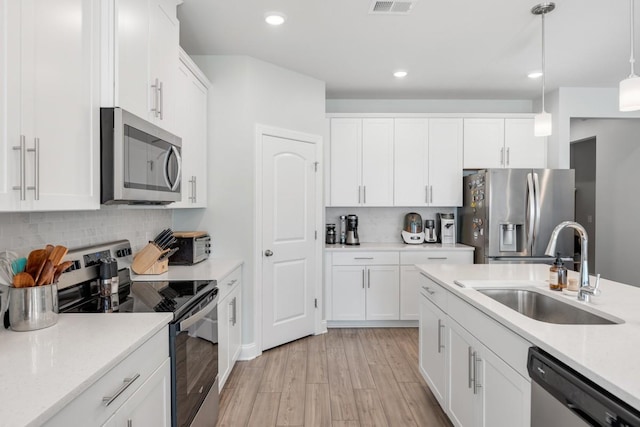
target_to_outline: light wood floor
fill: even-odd
[[[253,361],[237,362],[221,394],[218,426],[294,426],[361,427],[378,426],[401,427],[409,426],[430,427],[451,425],[422,378],[418,369],[418,328],[380,328],[376,329],[330,329],[327,334],[307,337],[267,351]]]

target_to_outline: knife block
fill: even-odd
[[[134,258],[131,267],[135,274],[143,274],[156,275],[164,273],[168,271],[168,259],[158,260],[165,252],[160,249],[155,243],[149,242],[144,248],[134,255]]]

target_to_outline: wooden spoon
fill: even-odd
[[[55,268],[51,260],[47,259],[44,264],[42,271],[36,283],[37,286],[47,285],[51,283],[53,279]]]
[[[15,288],[32,287],[36,284],[35,283],[33,277],[29,274],[25,272],[21,272],[13,276],[13,285]]]
[[[57,266],[62,260],[67,253],[68,249],[63,246],[59,245],[54,248],[48,257],[48,259],[52,261],[53,266]]]
[[[57,283],[62,273],[63,274],[73,263],[73,261],[66,261],[57,265],[55,268],[55,270],[53,278],[53,283]]]
[[[31,276],[34,281],[36,281],[40,275],[45,262],[47,259],[47,253],[45,249],[32,250],[28,257],[25,272]]]

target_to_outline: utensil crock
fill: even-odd
[[[57,323],[58,317],[58,292],[56,284],[46,285],[33,287],[19,288],[9,287],[9,294],[8,313],[10,328],[15,331],[29,331],[41,329],[49,327]]]

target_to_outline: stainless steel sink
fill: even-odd
[[[548,323],[563,324],[596,324],[600,325],[607,324],[618,324],[623,322],[609,319],[535,291],[524,289],[476,289],[481,293],[522,314],[532,319]]]

